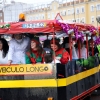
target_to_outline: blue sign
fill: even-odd
[[[22,24],[22,28],[39,28],[46,27],[46,23],[30,23],[26,24]]]

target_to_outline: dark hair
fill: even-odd
[[[41,46],[37,46],[37,52],[38,56],[42,56],[43,51],[44,51],[42,47]],[[29,51],[32,53],[32,51],[31,46]]]
[[[69,43],[69,37],[65,37],[63,41],[63,44],[62,44],[65,49],[65,44],[68,43]]]
[[[37,51],[39,56],[41,56],[43,52],[43,48],[41,46],[37,46]]]
[[[47,48],[50,47],[50,40],[45,40],[43,44],[43,48]]]
[[[58,43],[56,43],[54,44],[58,46],[58,50],[61,49],[61,45]]]
[[[60,39],[56,39],[55,37],[55,45],[59,46],[58,47],[58,50],[61,49],[62,46],[61,46],[59,42],[60,42]],[[50,43],[51,44],[53,44],[53,38]]]
[[[46,53],[44,57],[45,64],[46,63],[51,63],[52,61],[52,53]]]
[[[50,46],[50,40],[45,40],[43,44],[43,48],[49,48]]]
[[[69,37],[65,37],[63,42],[64,44],[69,43]]]
[[[3,38],[0,38],[0,41],[2,44],[3,56],[2,54],[3,58],[5,58],[8,52],[9,48],[8,42]]]
[[[86,43],[88,42],[84,41],[84,45],[88,44]]]
[[[88,43],[89,41],[89,44],[92,40],[93,42],[93,39],[89,39]]]

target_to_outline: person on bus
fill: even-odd
[[[43,48],[46,52],[47,51],[51,52],[50,44],[50,40],[45,40],[43,44]]]
[[[46,51],[44,57],[44,63],[51,63],[52,61],[52,52],[48,51]]]
[[[0,38],[0,64],[7,64],[8,62],[8,52],[9,48],[8,44],[6,40],[2,38]]]
[[[76,51],[79,59],[79,50],[78,45],[80,41],[80,51],[81,57],[80,58],[88,59],[87,58],[87,50],[85,46],[83,41],[79,40],[77,42]]]
[[[63,46],[68,52],[70,55],[70,46],[69,41],[69,37],[65,37],[63,42]],[[75,47],[74,46],[72,42],[72,59],[75,59],[73,60],[77,59],[78,59],[78,58]]]
[[[51,51],[46,51],[44,57],[44,63],[62,63],[57,59],[53,60],[53,55]]]
[[[62,64],[66,64],[70,59],[70,55],[69,54],[65,49],[61,47],[60,42],[59,44],[60,40],[56,38],[55,39],[55,43],[53,43],[53,38],[50,42],[51,46],[51,48],[53,51],[53,57],[55,54],[55,58],[53,58],[59,60]]]
[[[93,47],[94,55],[98,54],[99,53],[98,49],[96,45],[94,45],[94,43],[93,39],[90,39],[89,42],[89,56],[92,56],[92,41],[93,43]]]
[[[39,44],[40,44],[39,39],[38,37],[33,37],[31,40],[31,47],[30,51],[26,52],[26,64],[32,64],[39,63],[43,63],[44,62],[43,57],[44,59],[44,53],[45,53],[43,49]]]
[[[29,38],[24,36],[25,35],[19,34],[14,34],[12,39],[9,43],[9,47],[8,58],[8,62],[9,66],[11,64],[25,64],[25,54],[28,49],[29,49],[30,39]]]

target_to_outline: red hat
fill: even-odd
[[[38,37],[34,37],[30,40],[33,41],[37,44],[41,43],[39,42],[39,38]]]
[[[50,44],[53,44],[55,40],[55,43],[59,43],[60,41],[60,39],[55,38],[53,42],[53,38],[50,42]]]

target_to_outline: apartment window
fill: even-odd
[[[95,19],[93,15],[91,18],[91,23],[95,23],[94,22]]]
[[[56,6],[54,6],[54,10],[56,10]]]
[[[76,14],[79,14],[79,8],[76,8]]]
[[[35,17],[35,21],[37,19],[36,15]]]
[[[81,18],[81,22],[80,20],[81,23],[85,23],[85,18]]]
[[[100,4],[97,4],[97,10],[100,10]]]
[[[72,8],[71,13],[72,14],[74,14],[74,8]]]
[[[50,18],[50,13],[48,13],[48,18]]]
[[[39,20],[41,16],[39,14],[38,18]]]
[[[80,18],[77,18],[76,21],[77,22],[79,23],[80,22]]]
[[[72,22],[75,22],[74,18],[73,20],[72,18]]]
[[[54,13],[52,13],[52,19],[54,19]]]
[[[42,15],[42,19],[45,19],[44,15]]]
[[[60,15],[62,15],[62,12],[60,12]]]
[[[68,11],[68,15],[72,14],[71,13],[69,9]]]
[[[83,7],[81,7],[81,13],[84,13],[85,12],[85,8]]]
[[[40,19],[44,19],[44,14],[41,14]]]
[[[30,21],[30,17],[28,17],[28,21]]]
[[[40,13],[39,19],[42,19],[42,15]]]
[[[91,11],[94,11],[94,5],[91,5],[91,9],[90,7]]]
[[[35,19],[33,16],[33,21]]]
[[[2,13],[0,13],[0,17],[2,17]]]
[[[44,15],[43,18],[44,19],[45,19]]]
[[[63,9],[62,15],[65,16],[66,15],[66,11],[64,10]]]
[[[36,16],[36,20],[38,20],[38,16]]]
[[[34,20],[33,19],[33,17],[30,17],[30,21]]]
[[[70,20],[69,18],[69,22],[72,22],[71,18]]]

